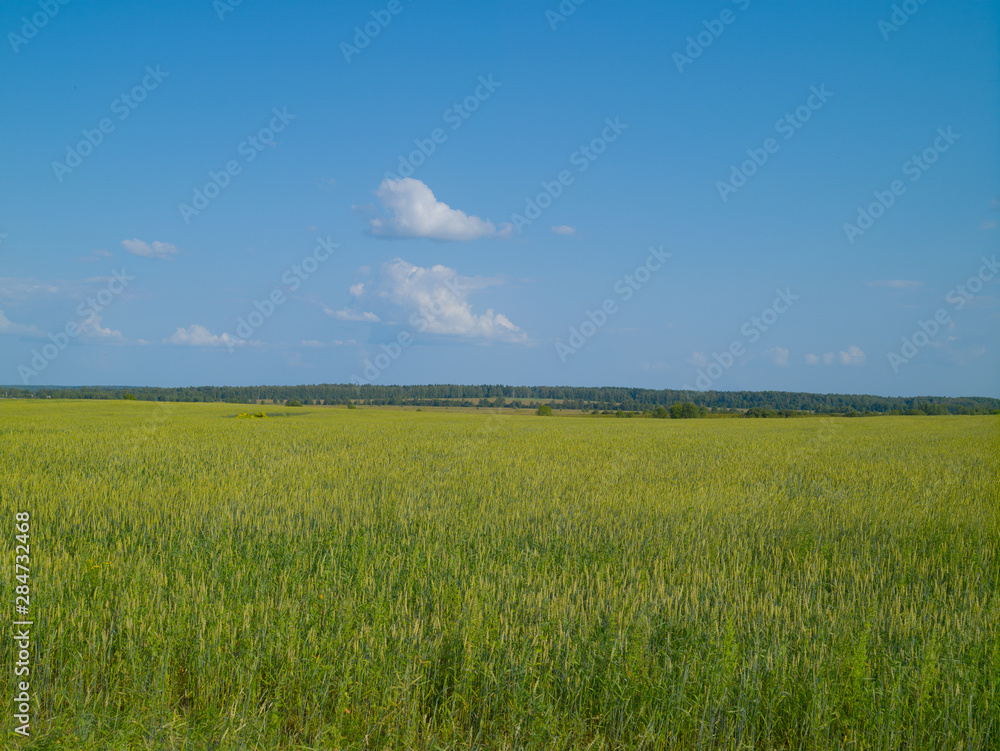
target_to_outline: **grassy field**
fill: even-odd
[[[0,505],[4,521],[5,601],[13,603],[14,512],[31,513],[34,724],[29,742],[13,736],[9,699],[15,695],[12,640],[0,640],[5,702],[3,747],[49,749],[801,749],[995,749],[1000,747],[1000,425],[996,417],[751,420],[628,420],[268,407],[269,419],[237,419],[241,405],[0,401]]]

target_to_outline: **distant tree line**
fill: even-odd
[[[455,406],[489,408],[536,409],[543,402],[555,410],[578,410],[601,413],[649,413],[653,417],[689,417],[730,414],[751,417],[785,417],[804,414],[874,415],[979,414],[1000,413],[1000,399],[981,397],[884,397],[868,395],[824,394],[772,391],[692,391],[607,387],[471,385],[429,385],[395,386],[338,384],[288,386],[194,387],[172,388],[142,387],[0,387],[0,395],[10,398],[123,399],[131,396],[144,401],[217,402],[244,404],[300,402],[304,405],[378,405],[432,407]]]

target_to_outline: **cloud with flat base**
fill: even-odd
[[[363,322],[376,323],[380,322],[380,318],[375,313],[358,311],[352,310],[347,308],[339,310],[334,310],[324,306],[324,313],[338,320],[352,322]]]
[[[369,219],[369,229],[374,236],[393,238],[423,238],[442,241],[468,241],[483,238],[510,236],[511,228],[508,223],[499,229],[491,222],[450,207],[436,198],[430,188],[421,181],[413,178],[394,179],[386,178],[375,193],[386,215]]]
[[[432,334],[522,344],[530,343],[528,335],[505,315],[490,309],[482,313],[475,312],[469,299],[470,295],[485,288],[499,284],[498,280],[479,277],[464,277],[455,270],[442,265],[420,267],[396,257],[392,262],[383,263],[377,279],[368,285],[356,296],[359,302],[382,304],[387,312],[381,318],[398,317],[415,330]]]
[[[45,334],[34,325],[18,324],[9,320],[2,309],[0,309],[0,334],[27,335],[41,336]]]
[[[95,338],[107,340],[112,340],[122,343],[128,343],[120,330],[113,329],[101,325],[102,317],[95,313],[89,317],[86,321],[79,325],[79,331],[82,335]]]

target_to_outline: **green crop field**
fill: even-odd
[[[240,419],[241,405],[34,400],[0,402],[0,506],[4,523],[4,591],[13,623],[15,513],[30,512],[32,738],[21,742],[5,710],[4,748],[115,749],[846,749],[1000,749],[1000,423],[997,417],[808,418],[789,420],[665,420],[268,407],[266,419]],[[16,695],[15,645],[0,641],[5,699]]]

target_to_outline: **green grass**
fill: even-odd
[[[13,602],[14,512],[31,511],[35,718],[31,742],[18,742],[8,710],[3,739],[10,748],[137,749],[992,749],[1000,747],[1000,421],[994,417],[755,420],[586,420],[486,414],[268,407],[268,414],[291,419],[239,420],[240,405],[0,401],[0,507],[5,524],[5,595]],[[4,700],[15,694],[12,669],[3,670]],[[12,641],[2,640],[0,663],[12,665]]]

